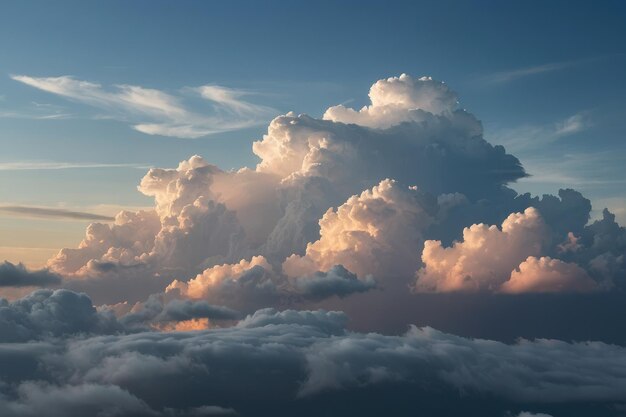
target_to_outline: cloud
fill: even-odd
[[[9,111],[0,111],[0,118],[16,119],[37,120],[52,120],[67,119],[73,116],[68,113],[61,113],[43,114],[29,113]]]
[[[17,397],[14,401],[8,401],[4,398],[0,398],[0,410],[5,417],[33,417],[43,415],[54,417],[67,417],[91,415],[99,415],[161,417],[188,417],[237,415],[234,409],[208,405],[183,409],[168,408],[161,410],[152,409],[142,400],[115,385],[105,384],[88,384],[56,386],[44,383],[25,382],[16,387]]]
[[[564,62],[557,62],[527,67],[506,71],[496,72],[485,77],[484,78],[485,81],[496,84],[506,83],[530,76],[535,75],[563,70],[577,65],[585,61],[566,61]]]
[[[216,85],[205,85],[195,89],[203,98],[223,106],[230,111],[243,116],[254,114],[271,114],[277,112],[270,107],[253,104],[242,100],[241,98],[253,93],[247,91],[234,89]]]
[[[64,289],[38,291],[15,301],[0,300],[0,415],[34,416],[49,408],[67,416],[91,414],[176,416],[223,414],[258,415],[387,415],[392,406],[394,415],[509,415],[527,410],[544,410],[554,415],[611,415],[613,404],[626,402],[625,347],[601,342],[568,342],[534,337],[556,335],[565,340],[599,339],[623,344],[625,335],[615,319],[624,309],[626,231],[607,210],[599,220],[587,225],[592,203],[571,188],[540,197],[517,193],[507,186],[527,174],[516,157],[484,140],[480,120],[458,106],[456,94],[440,81],[403,75],[377,81],[370,90],[371,105],[359,110],[331,106],[323,119],[290,113],[275,118],[252,150],[260,159],[257,167],[226,171],[195,155],[172,169],[152,168],[137,188],[155,201],[150,209],[118,212],[113,223],[91,223],[77,248],[65,248],[48,262],[49,273],[62,275]],[[138,87],[120,86],[110,89],[64,77],[21,80],[104,110],[134,124],[196,133],[207,125],[181,122],[195,118],[178,97]],[[214,102],[218,113],[238,117],[261,110],[242,100],[246,92],[206,86],[184,91]],[[550,127],[553,135],[565,135],[581,129],[581,120],[572,119]],[[438,323],[462,337],[428,328],[406,325]],[[12,264],[11,271],[33,274]],[[128,115],[117,116],[115,106]],[[414,280],[415,293],[407,287]]]
[[[0,410],[6,417],[22,417],[44,415],[52,417],[58,417],[101,414],[103,410],[110,410],[111,415],[122,415],[153,416],[158,415],[141,400],[124,390],[114,385],[107,385],[89,384],[57,386],[24,381],[17,389],[18,398],[11,402],[0,398]]]
[[[541,125],[536,125],[528,124],[511,128],[501,129],[495,129],[488,134],[488,137],[496,143],[503,145],[507,150],[523,156],[525,161],[530,160],[537,160],[537,147],[545,147],[565,138],[565,137],[579,133],[589,129],[593,126],[592,119],[588,111],[581,111],[566,118],[549,124]]]
[[[23,298],[10,302],[0,297],[0,342],[17,342],[40,339],[48,337],[57,337],[83,333],[112,333],[122,330],[114,316],[107,312],[98,312],[94,307],[89,296],[62,289],[56,290],[38,290]]]
[[[276,113],[274,109],[249,103],[241,99],[247,92],[216,86],[206,86],[198,88],[199,95],[214,105],[213,114],[200,114],[183,105],[180,97],[173,96],[159,90],[130,85],[117,85],[110,89],[106,89],[99,84],[75,79],[71,76],[49,77],[34,77],[23,75],[11,75],[12,79],[35,88],[106,111],[110,117],[131,123],[135,130],[152,135],[159,135],[193,139],[224,131],[236,130],[257,125]]]
[[[247,317],[233,327],[191,332],[161,333],[153,332],[43,340],[12,347],[0,346],[0,362],[11,365],[1,367],[0,405],[3,415],[28,416],[50,407],[65,416],[81,415],[92,410],[120,415],[193,415],[202,411],[232,413],[234,409],[241,415],[322,415],[332,410],[349,409],[361,416],[380,415],[381,397],[386,407],[393,403],[396,415],[414,415],[416,400],[424,410],[437,410],[444,415],[459,415],[461,411],[475,415],[506,415],[507,409],[548,409],[561,416],[573,404],[584,405],[580,410],[566,415],[618,415],[606,411],[609,405],[625,401],[626,374],[624,363],[624,347],[597,342],[571,343],[554,340],[520,340],[512,344],[455,336],[429,328],[412,327],[400,336],[345,331],[346,316],[339,312],[265,309]]]
[[[590,275],[606,287],[624,288],[626,284],[626,228],[619,225],[615,220],[615,216],[607,209],[603,209],[603,218],[594,222],[582,229],[576,237],[578,246],[575,251],[567,251],[561,255],[566,260],[574,261],[586,268]]]
[[[0,206],[0,212],[8,213],[12,215],[30,217],[52,218],[77,220],[100,221],[111,221],[115,219],[113,217],[90,213],[73,211],[64,209],[40,207],[24,206]]]
[[[93,223],[77,249],[65,248],[47,263],[51,271],[65,275],[67,288],[89,292],[99,304],[144,301],[152,294],[163,292],[172,281],[185,298],[198,299],[244,311],[283,303],[314,302],[313,282],[330,283],[326,273],[335,279],[332,289],[339,296],[350,287],[354,294],[374,286],[366,281],[371,274],[378,288],[404,287],[419,269],[421,290],[439,291],[446,282],[453,288],[496,291],[529,256],[578,265],[604,289],[613,286],[622,261],[617,253],[597,252],[592,259],[557,252],[570,233],[579,237],[589,217],[590,202],[574,190],[562,190],[557,196],[534,197],[511,190],[507,185],[526,176],[518,159],[484,140],[480,121],[457,105],[458,97],[446,84],[427,77],[400,76],[377,81],[370,90],[371,105],[358,111],[339,106],[330,108],[323,119],[291,113],[274,118],[263,138],[253,143],[253,151],[261,160],[255,168],[225,171],[196,155],[172,169],[150,168],[137,189],[155,200],[153,209],[118,214],[113,224]],[[139,89],[124,89],[124,100],[167,114],[177,114],[176,99]],[[239,102],[244,93],[211,85],[192,91],[220,103],[232,112],[247,112],[248,106]],[[501,224],[512,213],[521,213],[533,206],[537,212],[518,216],[536,218],[536,225],[511,233],[483,224]],[[463,255],[480,250],[463,243],[462,234],[466,228],[490,242],[476,259]],[[585,118],[574,117],[550,128],[553,135],[563,135],[581,128]],[[456,273],[443,260],[435,273],[437,240],[442,256],[458,257]],[[340,264],[361,282],[336,277],[330,270]],[[219,279],[207,279],[221,268],[225,268]],[[246,265],[254,259],[264,259],[261,265]],[[600,270],[611,271],[608,277],[600,277]],[[101,92],[102,87],[81,86]],[[459,245],[443,249],[456,240]],[[465,281],[467,273],[477,278]]]
[[[457,95],[453,92],[443,83],[434,80],[430,77],[412,78],[405,73],[398,77],[394,77],[377,81],[370,89],[369,95],[372,105],[364,107],[358,111],[340,105],[329,108],[324,114],[324,119],[346,123],[352,123],[375,128],[388,128],[401,122],[414,121],[418,122],[424,119],[427,113],[435,114],[450,113],[456,109],[458,102]]]
[[[307,245],[305,256],[292,255],[283,262],[283,268],[288,275],[293,276],[308,274],[322,270],[327,270],[335,265],[340,264],[360,276],[373,275],[377,276],[410,274],[416,269],[418,260],[415,255],[420,249],[423,242],[422,236],[424,231],[433,220],[429,213],[434,203],[412,189],[403,189],[394,181],[386,179],[372,189],[351,197],[336,210],[329,209],[320,220],[320,239]]]
[[[293,278],[293,284],[296,290],[306,298],[317,299],[322,299],[336,295],[341,298],[345,297],[351,294],[365,292],[376,287],[376,281],[370,276],[360,279],[341,265],[336,265],[327,272],[316,272],[311,276],[302,276]]]
[[[28,271],[24,265],[20,263],[16,265],[6,261],[0,264],[0,287],[17,287],[34,286],[43,287],[53,285],[59,285],[62,281],[62,277],[45,269],[33,271]]]
[[[229,289],[223,287],[238,286],[242,284],[246,287],[259,285],[265,288],[272,294],[275,290],[275,286],[269,277],[266,281],[264,278],[271,274],[272,267],[263,256],[257,256],[248,261],[242,259],[239,263],[233,264],[229,264],[217,265],[207,269],[188,282],[175,281],[170,284],[169,289],[178,289],[185,296],[192,298],[203,298],[211,296],[213,292],[229,291]],[[245,278],[258,277],[263,280],[259,282],[256,280],[251,281]],[[237,288],[233,288],[234,296],[241,292]],[[219,294],[215,298],[222,298]],[[256,270],[257,274],[253,274]],[[241,291],[245,289],[241,287]]]
[[[522,78],[543,74],[561,71],[571,68],[593,63],[597,61],[621,56],[623,54],[615,54],[609,55],[591,57],[568,61],[554,62],[531,66],[505,71],[496,72],[487,75],[481,78],[481,81],[492,84],[500,84],[512,82]]]
[[[538,258],[530,256],[525,261],[521,263],[517,269],[513,270],[509,280],[502,284],[502,291],[510,293],[531,292],[556,292],[579,291],[584,292],[593,290],[597,288],[597,284],[588,275],[586,271],[575,264],[567,263],[560,260],[547,257]]]
[[[509,277],[512,270],[528,257],[541,254],[547,239],[547,231],[545,223],[536,209],[528,208],[522,213],[513,213],[502,223],[502,227],[475,224],[463,230],[463,241],[457,242],[450,248],[444,248],[440,241],[429,240],[425,242],[422,258],[424,265],[417,273],[417,282],[415,287],[416,291],[497,291]]]
[[[122,168],[145,169],[152,168],[148,165],[144,164],[118,164],[96,163],[55,162],[49,161],[25,161],[23,162],[4,162],[0,163],[0,171],[10,171],[33,170],[54,170],[77,169],[89,169],[112,168]]]
[[[216,303],[222,303],[246,311],[265,306],[278,305],[299,300],[320,300],[335,296],[342,298],[352,294],[365,292],[375,288],[376,284],[371,275],[361,279],[340,265],[334,266],[326,272],[319,271],[299,276],[288,277],[273,268],[263,256],[255,256],[248,261],[244,259],[238,263],[218,265],[209,268],[187,282],[175,280],[166,288],[166,293],[194,300],[203,299]]]
[[[145,302],[137,303],[125,314],[120,315],[119,322],[128,329],[139,330],[159,329],[164,330],[172,329],[179,330],[186,326],[190,328],[209,328],[209,321],[233,320],[239,317],[239,313],[226,307],[212,305],[205,301],[198,301],[175,299],[168,299],[167,294],[152,294]],[[112,306],[113,310],[120,309],[121,306]]]

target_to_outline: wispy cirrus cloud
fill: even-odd
[[[495,84],[506,83],[525,77],[545,73],[562,70],[575,65],[579,63],[579,61],[567,61],[565,62],[557,62],[525,67],[506,71],[495,72],[484,77],[484,81]]]
[[[35,170],[54,170],[77,169],[89,169],[114,168],[148,169],[153,167],[147,164],[134,164],[130,163],[126,164],[102,163],[93,163],[87,162],[83,163],[69,162],[41,161],[17,161],[15,162],[0,162],[0,171],[12,171]]]
[[[197,138],[221,132],[242,129],[263,123],[278,113],[274,108],[251,103],[243,99],[251,92],[212,85],[183,89],[182,92],[190,92],[210,102],[211,112],[198,112],[183,103],[183,97],[171,95],[160,90],[131,85],[115,85],[110,88],[106,88],[99,84],[87,81],[79,80],[71,76],[49,77],[33,77],[25,75],[12,75],[11,79],[30,86],[107,112],[106,116],[130,123],[135,130],[152,135],[159,135],[183,138]]]
[[[491,140],[495,143],[503,145],[508,151],[525,156],[529,152],[534,154],[538,147],[545,146],[567,136],[579,133],[589,128],[593,125],[589,113],[584,110],[564,119],[550,124],[540,125],[533,125],[529,124],[510,128],[496,129],[488,134]]]
[[[523,78],[536,75],[560,71],[571,68],[590,63],[610,57],[623,56],[622,54],[615,54],[607,56],[599,56],[573,60],[547,63],[519,68],[503,71],[494,72],[483,77],[480,80],[487,84],[502,84],[514,81]]]
[[[40,120],[51,120],[66,119],[71,117],[72,115],[68,113],[62,113],[40,114],[28,113],[24,112],[4,111],[0,111],[0,118],[7,119],[17,119]]]
[[[113,221],[114,217],[93,213],[56,208],[15,205],[7,205],[5,206],[0,206],[0,213],[5,213],[11,215],[25,217],[47,218],[51,218],[73,220],[98,221]]]

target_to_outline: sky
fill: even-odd
[[[83,415],[103,410],[115,415],[407,415],[545,417],[584,415],[619,416],[626,410],[626,339],[619,319],[626,311],[626,81],[626,4],[620,1],[412,1],[272,2],[232,1],[10,1],[0,4],[0,268],[0,364],[0,415]]]

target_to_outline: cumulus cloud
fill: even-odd
[[[450,248],[444,248],[440,241],[426,241],[422,255],[424,266],[417,273],[416,291],[476,291],[485,290],[496,291],[509,277],[512,270],[528,257],[541,254],[547,235],[546,226],[537,210],[529,207],[522,213],[513,213],[503,222],[501,227],[476,224],[464,229],[463,234],[463,241],[457,242]]]
[[[365,292],[376,287],[376,283],[372,276],[367,275],[364,279],[360,279],[341,265],[337,265],[325,272],[317,271],[311,276],[298,276],[292,279],[293,285],[298,293],[302,295],[306,298],[317,299],[322,299],[336,295],[341,298],[356,293]]]
[[[247,260],[243,259],[239,263],[218,265],[205,270],[187,282],[175,280],[166,288],[166,293],[184,298],[209,300],[214,303],[223,303],[245,311],[270,305],[293,302],[299,299],[310,300],[320,300],[334,296],[342,298],[352,294],[369,291],[377,286],[371,275],[360,279],[341,265],[334,266],[325,272],[319,271],[309,274],[288,277],[273,268],[263,256],[257,256]]]
[[[239,317],[239,313],[226,307],[210,304],[203,300],[195,301],[170,298],[165,294],[153,294],[144,302],[137,303],[118,319],[127,329],[138,330],[149,330],[150,328],[164,330],[174,330],[208,328],[211,321],[233,320]],[[117,305],[109,308],[120,313],[127,305]]]
[[[581,292],[591,291],[597,288],[597,283],[590,278],[585,270],[575,264],[564,262],[560,260],[547,257],[540,258],[529,256],[525,261],[520,264],[518,268],[512,271],[510,279],[502,284],[501,291],[510,293],[531,292],[566,292],[570,291]]]
[[[280,284],[277,277],[273,272],[272,267],[263,256],[255,256],[248,261],[244,259],[235,264],[222,264],[207,269],[187,282],[175,280],[167,287],[166,291],[178,291],[182,296],[194,299],[203,298],[214,301],[221,300],[240,305],[246,302],[254,302],[256,298],[263,302],[268,302],[275,298]]]
[[[305,256],[292,255],[284,262],[283,268],[288,275],[295,276],[326,270],[338,263],[360,276],[375,275],[410,274],[417,266],[416,254],[421,246],[423,233],[432,221],[429,211],[428,202],[414,190],[401,188],[396,182],[386,179],[372,189],[351,197],[336,210],[329,209],[320,220],[320,239],[307,245]]]
[[[188,138],[196,138],[224,131],[235,130],[258,125],[277,113],[270,107],[257,105],[244,101],[243,97],[247,92],[218,86],[204,86],[190,90],[197,91],[199,96],[209,101],[214,107],[213,114],[204,114],[196,112],[183,105],[180,97],[174,96],[159,90],[131,85],[117,85],[110,90],[97,83],[80,80],[70,76],[50,77],[34,77],[23,75],[12,75],[12,79],[32,87],[106,111],[110,117],[130,122],[135,130],[148,134]]]
[[[109,312],[98,312],[88,296],[63,289],[57,290],[38,290],[23,298],[10,302],[0,297],[0,342],[18,342],[44,338],[52,336],[57,337],[86,333],[113,333],[122,330],[113,314]]]
[[[393,77],[377,81],[371,88],[369,94],[371,105],[364,107],[358,111],[340,105],[329,108],[324,115],[324,119],[346,123],[351,123],[376,128],[387,128],[402,122],[411,121],[419,122],[423,120],[425,112],[434,114],[449,113],[456,109],[458,102],[457,95],[443,83],[436,81],[429,77],[414,78],[406,74],[402,74],[398,77]]]
[[[13,264],[7,261],[0,263],[0,287],[22,287],[33,286],[42,287],[61,284],[62,280],[62,277],[45,269],[30,271],[22,264]]]
[[[580,267],[603,288],[617,287],[624,260],[619,251],[592,243],[600,231],[597,226],[586,226],[592,204],[578,192],[567,189],[540,198],[518,194],[506,185],[527,175],[518,159],[484,140],[480,120],[458,106],[458,96],[445,84],[427,77],[417,78],[405,74],[375,82],[370,91],[371,104],[358,111],[341,106],[330,107],[322,119],[290,113],[274,118],[263,138],[253,143],[252,152],[261,159],[255,168],[225,171],[195,155],[172,169],[152,168],[141,181],[138,190],[154,199],[154,209],[135,212],[120,212],[112,224],[92,223],[78,249],[64,249],[47,264],[51,271],[67,276],[67,287],[88,292],[99,302],[144,301],[153,293],[161,293],[172,280],[183,298],[202,299],[219,306],[226,299],[234,309],[245,311],[297,298],[311,300],[332,286],[335,295],[358,293],[374,286],[367,277],[371,275],[381,289],[401,281],[405,284],[419,269],[418,291],[483,290],[496,291],[528,257],[549,257],[546,267],[557,282],[557,269]],[[92,91],[89,100],[110,103],[112,93],[152,114],[177,114],[182,106],[169,95],[125,87],[112,92],[95,85],[77,85],[74,79],[52,79],[39,86],[77,96],[73,89]],[[233,113],[242,114],[253,111],[255,106],[241,100],[245,92],[204,85],[192,92],[219,103]],[[580,251],[558,251],[570,234],[579,241]],[[567,134],[582,121],[575,117],[557,128]],[[334,269],[338,265],[357,277],[358,282]],[[264,259],[261,264],[236,267],[253,259]]]

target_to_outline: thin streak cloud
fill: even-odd
[[[34,170],[54,170],[77,169],[88,169],[111,168],[149,169],[153,167],[146,164],[119,164],[97,163],[82,163],[62,162],[40,161],[22,161],[20,162],[0,162],[0,171],[11,171]]]
[[[115,217],[108,216],[85,212],[74,211],[63,209],[38,207],[22,206],[0,206],[0,212],[9,214],[10,215],[43,218],[49,218],[94,221],[113,221]]]
[[[529,76],[562,70],[578,64],[581,61],[569,61],[567,62],[558,62],[526,67],[507,71],[496,72],[485,77],[485,80],[493,84],[505,83]]]
[[[614,54],[606,56],[600,56],[568,61],[554,62],[520,68],[504,71],[494,72],[483,77],[482,80],[488,84],[501,84],[511,82],[523,78],[536,75],[560,71],[581,65],[587,64],[610,57],[623,56],[623,54]]]
[[[198,112],[183,104],[183,97],[176,96],[154,89],[131,85],[115,85],[111,88],[105,88],[99,84],[76,79],[71,76],[49,77],[32,77],[24,75],[11,75],[12,79],[37,89],[106,111],[106,116],[131,124],[132,128],[142,133],[192,139],[222,132],[242,129],[265,123],[279,112],[271,107],[258,105],[245,101],[243,97],[251,94],[247,91],[233,89],[212,85],[207,85],[182,91],[194,91],[211,104],[211,112]]]

